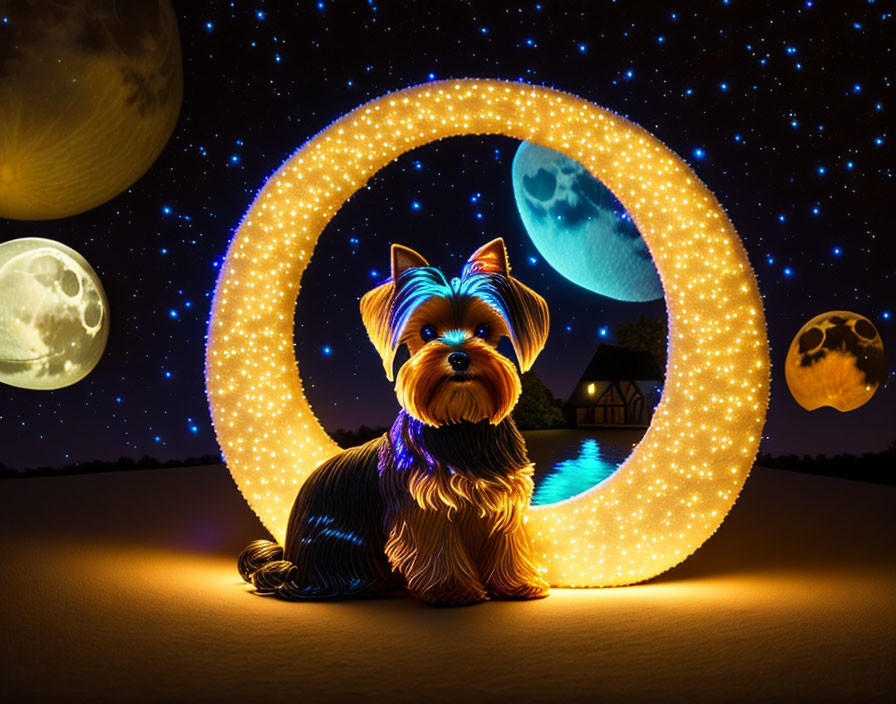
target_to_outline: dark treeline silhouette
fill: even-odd
[[[389,431],[389,427],[370,427],[363,425],[354,431],[341,429],[327,432],[331,437],[340,447],[344,449],[360,445],[380,436]]]
[[[96,461],[76,463],[56,468],[44,466],[15,470],[0,463],[0,478],[18,478],[48,476],[58,476],[91,473],[113,472],[164,468],[198,466],[221,464],[223,460],[217,455],[206,455],[197,457],[192,457],[182,460],[169,460],[162,462],[150,456],[145,456],[136,460],[129,457],[121,457],[115,461]]]
[[[760,453],[757,459],[757,464],[764,467],[809,473],[819,475],[892,485],[896,484],[896,440],[894,440],[887,449],[878,453],[867,453],[860,455],[842,454],[831,457],[825,456],[798,456],[794,455],[776,456]]]

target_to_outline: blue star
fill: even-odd
[[[322,347],[321,351],[323,355],[328,357],[333,355],[333,351],[332,346],[326,345]]]

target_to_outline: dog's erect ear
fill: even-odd
[[[506,277],[510,277],[510,272],[507,257],[506,247],[502,238],[496,238],[480,248],[469,258],[465,268],[465,273],[495,273]]]
[[[428,267],[429,265],[424,258],[412,249],[393,243],[391,250],[392,279],[365,294],[360,300],[360,308],[362,319],[371,341],[381,357],[387,378],[393,380],[393,363],[397,349],[393,342],[393,332],[391,328],[391,314],[395,296],[395,281],[405,270],[416,267]]]
[[[392,269],[392,281],[396,282],[401,273],[408,269],[418,267],[428,267],[429,263],[417,252],[401,245],[393,244],[391,249]]]
[[[470,258],[464,268],[464,276],[475,274],[495,275],[490,277],[491,285],[498,294],[495,299],[485,293],[485,301],[492,300],[493,307],[505,318],[521,372],[527,371],[543,348],[549,331],[549,313],[547,304],[541,296],[511,276],[505,244],[502,238],[497,238],[477,250]]]

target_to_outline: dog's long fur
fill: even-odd
[[[395,391],[403,409],[388,433],[361,446],[349,449],[323,463],[301,487],[292,511],[283,548],[269,541],[254,541],[240,555],[239,572],[258,592],[288,599],[332,599],[368,596],[408,589],[428,603],[470,603],[489,598],[530,598],[548,593],[530,551],[522,519],[532,493],[532,471],[523,440],[509,415],[521,391],[516,367],[495,349],[502,336],[510,337],[521,369],[526,371],[542,348],[548,331],[548,308],[541,297],[510,276],[503,240],[497,239],[481,248],[466,263],[461,277],[449,281],[413,250],[392,245],[392,278],[362,297],[362,318],[390,379],[397,348],[406,344],[411,357],[399,370]]]

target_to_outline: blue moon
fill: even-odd
[[[512,181],[516,205],[528,235],[543,258],[564,277],[576,284],[593,292],[622,301],[641,302],[663,297],[662,286],[651,256],[636,227],[617,199],[579,163],[553,150],[522,141],[512,163]]]

